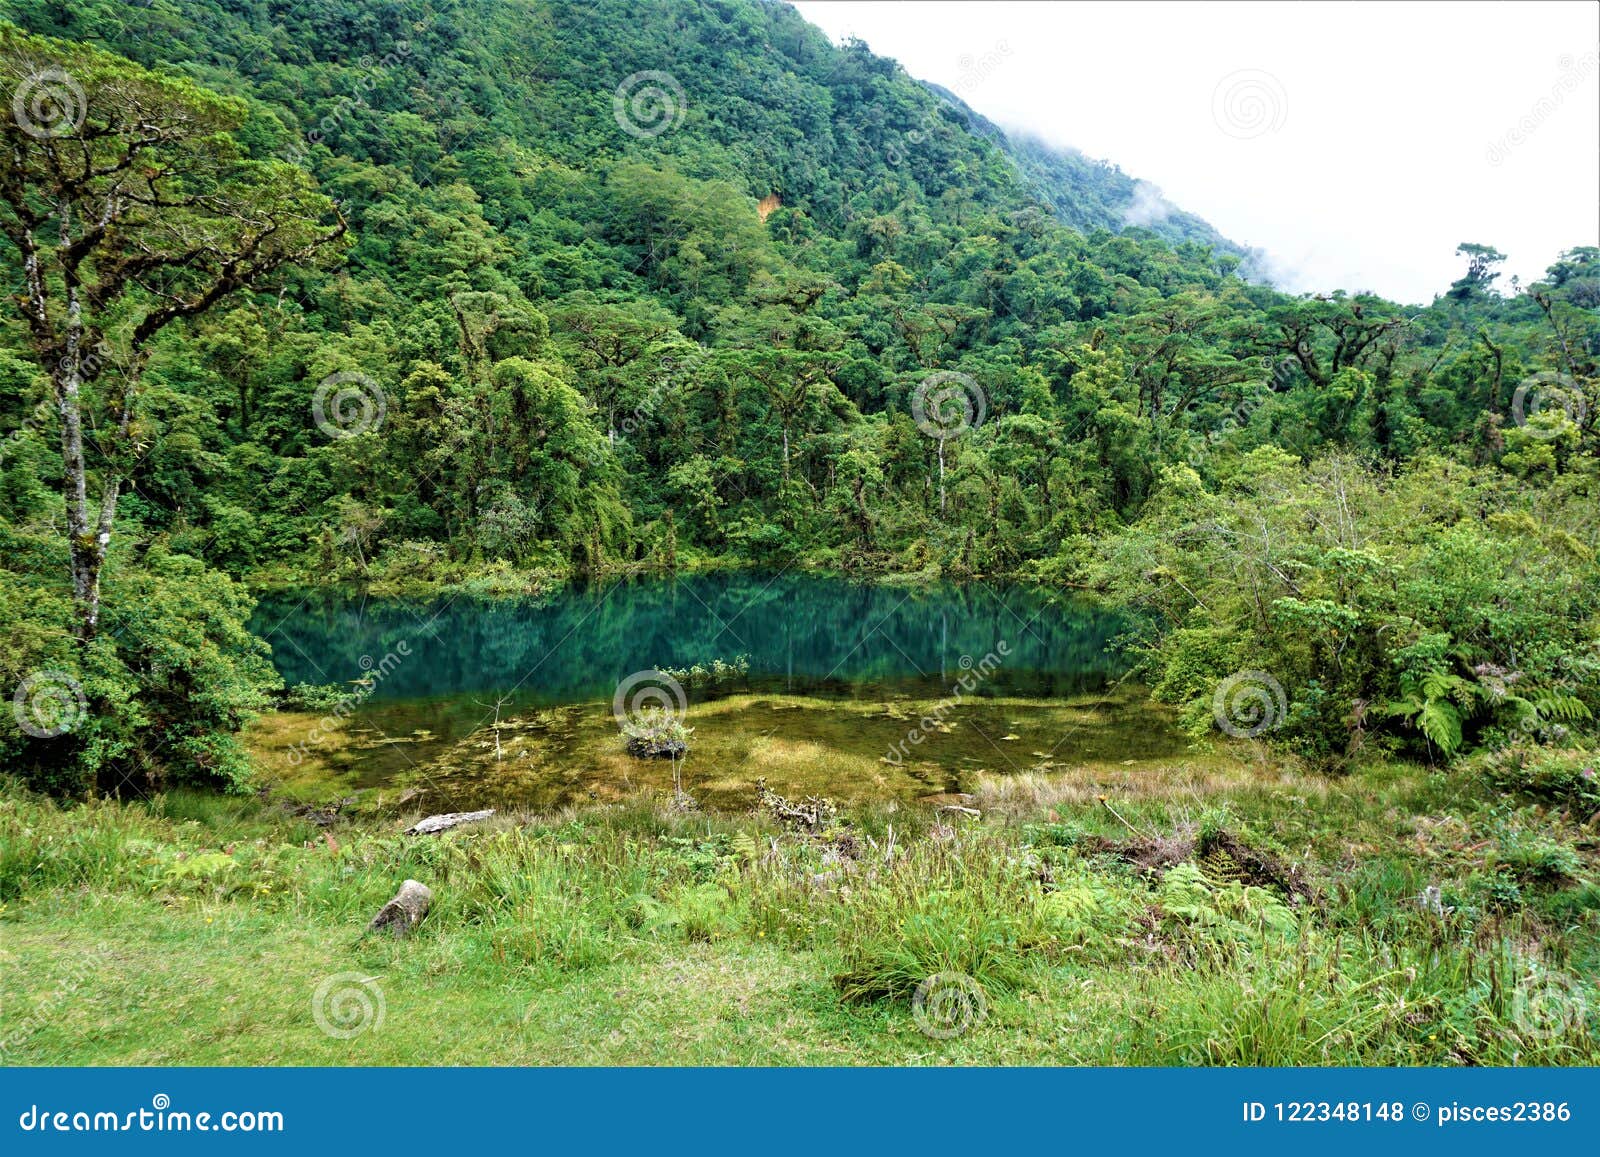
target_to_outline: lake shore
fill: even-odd
[[[243,576],[248,585],[259,594],[272,594],[309,590],[371,598],[428,599],[439,598],[522,599],[547,597],[564,589],[641,579],[672,579],[727,573],[769,573],[784,571],[887,587],[906,587],[952,581],[1048,585],[1028,568],[1004,573],[976,573],[927,562],[905,565],[888,562],[872,566],[845,566],[830,558],[767,558],[682,554],[671,565],[660,559],[608,563],[598,571],[584,571],[570,565],[518,567],[501,562],[450,563],[422,572],[401,568],[392,574],[380,567],[367,575],[354,574],[332,577],[320,569],[258,569]],[[1064,585],[1052,580],[1048,586],[1092,595],[1082,584]]]

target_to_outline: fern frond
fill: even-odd
[[[1532,694],[1531,701],[1532,707],[1542,719],[1571,722],[1590,718],[1592,714],[1586,704],[1573,695],[1556,691],[1539,691]]]
[[[1454,753],[1462,744],[1462,714],[1454,705],[1442,699],[1430,699],[1417,716],[1416,725],[1431,742],[1447,755]]]

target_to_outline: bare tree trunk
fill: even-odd
[[[68,527],[69,571],[79,615],[78,636],[87,643],[97,632],[100,607],[100,576],[110,538],[121,482],[114,476],[106,480],[97,516],[91,524],[80,399],[83,331],[80,306],[75,289],[70,293],[64,357],[51,375],[61,421],[65,503]],[[127,416],[125,405],[121,425],[126,428]]]
[[[198,174],[233,165],[233,154],[224,144],[231,114],[215,118],[181,90],[121,67],[78,76],[78,121],[72,138],[29,142],[27,132],[8,132],[0,191],[0,242],[15,246],[21,258],[25,292],[8,297],[27,326],[34,359],[50,379],[52,398],[60,418],[69,571],[81,642],[92,640],[99,626],[102,575],[126,469],[137,383],[149,341],[173,322],[206,312],[227,295],[256,283],[284,265],[302,262],[346,232],[344,220],[322,235],[307,217],[338,209],[318,196],[298,194],[280,183],[249,180],[242,168],[228,193],[175,195],[156,190],[156,181],[186,180],[191,167]],[[102,375],[109,352],[104,328],[117,322],[127,370],[85,420],[83,386]],[[90,428],[100,497],[91,506],[84,426]],[[163,271],[189,270],[188,289],[168,283]],[[45,43],[22,35],[21,43],[56,59]],[[241,382],[241,416],[248,427],[248,382]],[[141,308],[129,294],[147,290],[151,300]]]

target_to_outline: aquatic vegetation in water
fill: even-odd
[[[688,738],[693,729],[686,727],[678,714],[661,707],[647,707],[638,711],[634,717],[622,721],[621,726],[628,754],[641,759],[680,759],[688,754]]]
[[[928,736],[912,758],[890,764],[883,752],[932,706],[928,699],[892,691],[873,701],[739,692],[690,704],[683,719],[694,738],[680,758],[637,758],[628,752],[608,703],[588,703],[535,711],[500,719],[497,743],[486,727],[448,743],[436,737],[368,753],[402,760],[381,783],[416,787],[442,811],[497,805],[545,810],[588,800],[620,800],[641,791],[685,791],[709,808],[745,810],[757,802],[758,780],[788,798],[827,797],[844,804],[893,799],[912,800],[972,790],[987,777],[1002,779],[1069,774],[1105,782],[1129,783],[1148,773],[1150,761],[1179,755],[1186,749],[1167,709],[1149,703],[1138,688],[1124,687],[1113,695],[1056,701],[969,698],[945,715],[946,730]],[[382,730],[403,737],[426,717],[413,706],[396,705],[368,717]],[[1214,757],[1195,757],[1206,767]]]
[[[674,667],[666,665],[657,665],[655,669],[672,679],[691,692],[697,690],[713,690],[748,678],[751,668],[749,655],[740,655],[729,661],[715,658],[706,663],[697,663],[687,667]]]

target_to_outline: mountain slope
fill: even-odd
[[[1517,370],[1549,360],[1528,335],[1545,322],[1531,299],[1500,300],[1474,280],[1445,308],[1413,316],[1373,297],[1300,302],[1239,279],[1240,253],[1201,221],[1150,202],[1147,189],[1115,169],[1008,135],[860,44],[835,45],[786,5],[758,0],[568,3],[545,0],[149,0],[0,0],[0,14],[36,33],[94,43],[244,98],[255,114],[240,136],[248,150],[301,163],[342,206],[354,245],[336,273],[298,275],[171,334],[150,364],[146,405],[154,452],[134,462],[127,517],[234,572],[279,565],[355,577],[489,563],[560,570],[660,563],[682,549],[712,557],[1000,571],[1041,564],[1138,514],[1165,470],[1220,436],[1309,456],[1324,444],[1366,443],[1388,458],[1467,443],[1492,456]],[[326,429],[309,404],[318,384],[352,375],[371,383],[386,424],[357,438]],[[954,378],[980,428],[969,438],[929,434],[928,382]],[[0,379],[7,409],[31,410],[38,389],[20,374]],[[1491,321],[1520,329],[1491,339],[1500,359],[1487,379],[1477,334]],[[20,482],[10,514],[42,519],[50,504]],[[34,469],[51,470],[42,439]]]
[[[1075,150],[1057,147],[1027,133],[1009,132],[973,111],[955,94],[940,85],[929,83],[927,87],[960,111],[973,131],[992,141],[1011,158],[1030,189],[1049,205],[1064,223],[1084,234],[1099,229],[1118,231],[1128,228],[1144,228],[1170,243],[1193,242],[1211,247],[1216,251],[1247,259],[1252,251],[1224,237],[1207,222],[1164,201],[1151,185],[1128,175],[1112,163],[1091,158]]]
[[[1384,704],[1455,742],[1444,694],[1538,646],[1523,635],[1465,650],[1384,610],[1343,608],[1359,575],[1381,601],[1406,584],[1388,567],[1416,567],[1416,606],[1477,622],[1427,593],[1443,573],[1488,573],[1475,558],[1556,558],[1529,545],[1539,527],[1592,560],[1600,249],[1572,250],[1525,294],[1498,295],[1493,247],[1468,245],[1469,270],[1432,308],[1408,311],[1370,295],[1292,298],[1239,278],[1239,255],[1113,169],[1013,140],[859,45],[834,46],[784,5],[744,0],[580,5],[532,0],[149,0],[0,0],[0,14],[57,41],[87,40],[240,97],[253,115],[235,135],[246,151],[306,167],[349,222],[342,264],[286,274],[161,331],[136,382],[97,380],[78,392],[86,429],[120,431],[109,452],[92,445],[88,472],[119,500],[107,563],[106,608],[140,629],[106,641],[131,688],[186,669],[162,657],[202,640],[247,653],[232,576],[289,584],[524,593],[575,575],[702,565],[814,566],[863,573],[1004,574],[1117,588],[1176,630],[1160,692],[1208,713],[1215,679],[1255,659],[1250,640],[1279,630],[1302,735],[1328,753],[1357,704]],[[68,662],[72,599],[62,591],[63,440],[52,424],[69,392],[12,310],[0,323],[0,574],[21,626],[0,649],[15,674]],[[1348,536],[1285,556],[1282,544],[1325,524],[1294,512],[1359,457],[1374,489],[1414,471],[1424,494],[1476,486],[1494,494],[1426,517],[1490,525],[1463,560],[1371,557]],[[159,596],[179,624],[199,591],[230,626],[162,641],[169,626],[142,609]],[[163,706],[152,743],[174,739],[200,778],[218,774],[214,755]],[[1323,638],[1362,641],[1339,695],[1329,693]],[[97,62],[85,96],[104,126],[121,89],[99,81],[131,66]],[[1225,596],[1194,602],[1196,543],[1210,543]],[[26,279],[14,231],[0,230],[1,274],[16,306]],[[28,40],[13,70],[33,79],[33,62],[81,60],[58,42]],[[1249,540],[1268,554],[1258,582],[1234,585],[1229,560]],[[27,169],[30,221],[51,203],[48,165]],[[125,321],[164,292],[143,281],[110,306]],[[88,738],[47,750],[56,767],[109,749]],[[1551,594],[1546,619],[1579,630],[1588,613]],[[47,153],[13,117],[12,157]],[[131,363],[114,326],[100,368]],[[1263,479],[1293,500],[1252,505]],[[161,691],[163,704],[192,702],[182,684]],[[1310,571],[1337,578],[1333,586],[1300,586]],[[46,239],[58,284],[71,274]],[[1284,532],[1256,527],[1271,506]]]
[[[719,178],[758,198],[774,193],[815,215],[891,210],[908,182],[929,201],[957,189],[982,204],[1017,206],[1037,197],[1080,232],[1122,228],[1137,194],[1135,182],[1117,169],[1034,142],[1012,139],[942,89],[923,85],[859,45],[836,47],[782,3],[567,4],[516,0],[450,0],[372,5],[156,0],[140,8],[97,0],[71,4],[7,1],[0,12],[31,30],[100,44],[144,63],[174,64],[215,88],[244,93],[270,107],[291,138],[282,147],[315,156],[319,148],[381,164],[411,161],[414,176],[442,182],[472,169],[475,150],[525,146],[578,167],[642,153],[700,179]],[[635,138],[616,132],[616,92],[639,73],[665,73],[668,96],[683,117],[668,132]],[[1198,219],[1179,214],[1151,226],[1164,239],[1214,244],[1223,252],[1241,252]]]

